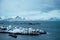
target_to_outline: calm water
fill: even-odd
[[[48,34],[41,35],[37,36],[29,36],[23,35],[19,35],[17,36],[19,37],[15,38],[8,36],[8,34],[0,34],[0,40],[60,40],[60,21],[52,21],[48,22],[50,21],[46,22],[47,21],[43,22],[39,22],[41,21],[35,23],[41,23],[41,24],[32,25],[24,24],[18,24],[18,21],[16,25],[16,23],[7,23],[3,22],[6,24],[1,23],[3,24],[0,23],[0,26],[4,26],[3,25],[7,27],[9,25],[11,25],[17,27],[23,27],[27,28],[25,27],[29,28],[29,27],[37,29],[37,28],[40,29],[44,30],[48,32]],[[34,23],[36,22],[32,22]]]

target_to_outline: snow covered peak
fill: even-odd
[[[30,17],[22,17],[18,16],[14,16],[12,17],[6,17],[8,18],[4,17],[0,17],[0,20],[9,21],[60,21],[60,19],[57,17],[50,17],[44,18],[46,17],[40,18],[36,17],[38,18]]]
[[[15,19],[21,19],[21,17],[17,16],[16,15]]]
[[[59,21],[60,19],[59,19],[55,17],[53,19],[53,17],[48,20],[53,21]]]
[[[16,17],[7,17],[6,19],[6,17],[2,20],[7,21],[26,21],[26,19],[18,16],[14,16]]]
[[[2,19],[1,16],[0,19]]]

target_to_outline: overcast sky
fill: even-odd
[[[36,19],[34,18],[40,19],[38,18],[44,19],[42,18],[46,19],[51,17],[55,17],[60,18],[60,0],[0,0],[0,16],[16,16],[27,17],[31,19],[31,18]]]

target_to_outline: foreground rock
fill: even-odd
[[[10,27],[0,27],[0,33],[6,33],[10,35],[8,36],[11,36],[15,38],[18,36],[16,35],[34,35],[34,36],[42,34],[47,34],[47,32],[42,30],[30,28],[28,28],[16,27],[8,26]]]

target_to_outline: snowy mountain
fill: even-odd
[[[60,21],[60,19],[56,17],[52,17],[50,18],[45,18],[33,20],[31,21]]]
[[[1,16],[0,19],[1,20],[2,20]]]
[[[27,19],[17,16],[13,18],[6,18],[2,20],[6,21],[25,21]]]
[[[13,18],[12,17],[3,19],[0,17],[0,22],[2,20],[6,21],[60,21],[60,19],[56,17],[46,18],[44,18],[40,19],[42,18],[34,20],[30,19],[30,20],[29,19],[28,17],[27,19],[22,17],[17,16]]]
[[[22,21],[22,18],[18,16],[17,15],[14,19],[14,21]]]
[[[60,21],[60,19],[55,17],[53,19],[53,17],[48,20],[50,21]]]

